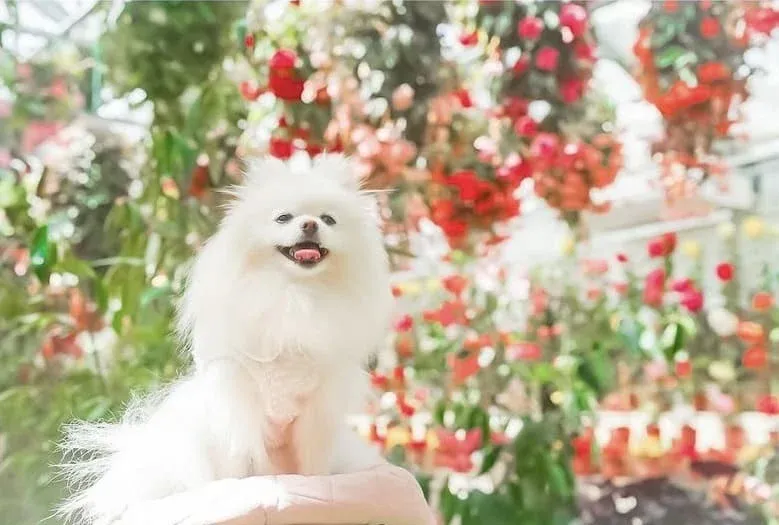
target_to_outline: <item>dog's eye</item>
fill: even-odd
[[[321,220],[326,224],[330,226],[332,226],[336,224],[336,220],[330,215],[326,214],[324,214],[320,216]]]
[[[292,215],[288,213],[284,213],[276,217],[275,220],[278,223],[283,224],[289,222],[293,217]]]

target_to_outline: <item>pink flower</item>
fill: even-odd
[[[584,273],[590,276],[597,276],[602,275],[608,272],[608,262],[604,259],[587,259],[583,261],[583,267]]]
[[[584,84],[580,78],[575,77],[561,82],[559,89],[561,97],[564,102],[569,104],[577,101],[583,96]]]
[[[551,133],[541,133],[536,136],[531,145],[531,153],[533,157],[540,158],[544,160],[550,160],[557,152],[560,145],[558,137]]]
[[[643,298],[644,303],[650,306],[659,307],[662,303],[664,294],[665,280],[666,277],[664,268],[657,268],[649,273],[645,278]]]
[[[409,84],[405,83],[397,87],[392,94],[392,105],[395,110],[400,111],[405,111],[412,106],[414,98],[414,89]]]
[[[412,329],[413,325],[413,318],[409,315],[405,313],[395,324],[395,330],[398,332],[408,332]]]
[[[667,365],[665,361],[659,360],[655,360],[649,362],[644,365],[644,372],[648,379],[652,381],[658,380],[666,376],[668,372]]]
[[[542,71],[551,72],[557,69],[560,51],[552,47],[546,46],[538,51],[535,58],[535,63],[537,68]]]
[[[56,78],[52,83],[49,88],[49,95],[55,99],[60,100],[64,99],[68,94],[68,90],[67,85],[62,78]]]
[[[694,290],[688,290],[683,296],[680,302],[681,305],[686,308],[689,312],[694,313],[700,312],[702,310],[704,302],[704,297],[702,292],[692,289]]]
[[[16,73],[19,78],[23,80],[27,80],[27,79],[31,78],[33,72],[32,68],[33,67],[26,63],[19,63],[16,67]]]
[[[629,287],[628,283],[624,282],[615,282],[614,284],[613,282],[613,287],[616,293],[620,295],[624,295],[628,292]]]
[[[23,132],[22,143],[22,151],[26,153],[32,152],[35,148],[56,134],[61,129],[62,125],[56,122],[34,121],[29,123]]]
[[[541,358],[542,352],[540,346],[534,343],[525,342],[523,343],[519,343],[509,346],[506,350],[506,358],[510,361],[535,361]]]
[[[544,22],[539,18],[530,16],[523,19],[517,24],[517,32],[521,39],[535,40],[539,38],[544,28]]]
[[[584,7],[573,3],[566,3],[561,7],[559,15],[561,27],[566,27],[570,30],[574,37],[578,37],[583,35],[587,31],[588,25],[587,13]]]

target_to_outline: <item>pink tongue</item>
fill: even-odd
[[[296,260],[301,261],[308,262],[313,261],[317,261],[321,259],[321,255],[319,250],[311,248],[302,248],[294,251],[293,255]]]

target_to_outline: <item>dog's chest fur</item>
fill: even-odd
[[[257,382],[265,415],[272,423],[283,424],[290,422],[300,415],[302,408],[322,383],[322,373],[313,360],[300,356],[293,357],[281,356],[271,362],[257,367],[251,372]]]

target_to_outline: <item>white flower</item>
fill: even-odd
[[[707,318],[709,325],[714,332],[721,337],[727,337],[736,333],[738,322],[737,316],[725,308],[716,308],[709,311]]]

